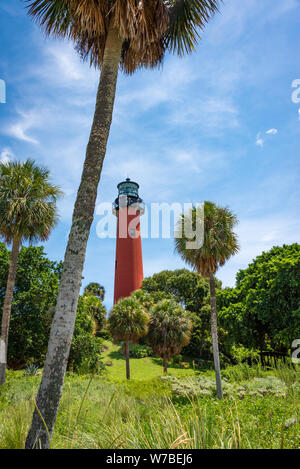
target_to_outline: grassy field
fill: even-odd
[[[114,361],[103,376],[79,376],[71,373],[67,375],[51,448],[147,448],[200,448],[300,448],[299,393],[300,371],[287,366],[275,370],[263,370],[258,366],[254,367],[240,366],[226,368],[223,372],[225,397],[221,402],[215,398],[213,371],[198,371],[170,367],[170,372],[167,377],[162,377],[162,368],[155,359],[131,360],[133,378],[129,383],[124,379],[125,369],[124,359],[119,354],[117,347],[109,346],[104,355],[104,361]],[[9,371],[7,381],[0,398],[0,448],[23,448],[27,431],[29,427],[40,376],[26,376],[23,371]]]
[[[119,345],[113,345],[110,341],[105,341],[103,345],[105,349],[102,354],[104,364],[111,362],[113,366],[106,366],[106,372],[108,377],[113,381],[119,381],[125,379],[125,357],[120,351]],[[162,374],[162,360],[158,358],[150,357],[139,359],[131,358],[130,361],[131,378],[135,380],[149,380],[158,377]],[[180,366],[181,365],[170,364],[169,369],[169,374],[175,376],[181,376],[194,375],[194,372],[192,362],[189,362],[190,368],[186,369]]]

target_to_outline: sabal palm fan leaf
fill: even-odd
[[[149,316],[141,305],[135,300],[131,298],[126,298],[120,300],[113,308],[108,320],[110,332],[116,344],[122,341],[129,341],[135,344],[139,339],[139,338],[146,334],[148,330]]]
[[[165,44],[167,49],[180,55],[193,51],[200,37],[200,32],[204,29],[205,25],[218,10],[220,2],[219,0],[168,0],[164,3],[168,4],[169,26],[165,34]]]
[[[141,289],[135,291],[131,294],[131,298],[132,298],[140,304],[144,308],[147,313],[149,313],[150,310],[154,303],[154,300],[152,296],[148,293]]]
[[[223,265],[228,259],[238,252],[239,248],[237,235],[232,231],[237,222],[236,216],[227,208],[220,207],[210,202],[206,201],[204,204],[204,216],[194,208],[188,213],[181,215],[177,225],[175,237],[175,248],[185,262],[205,277],[209,276],[216,273],[219,267]],[[201,225],[204,225],[204,242],[200,249],[187,249],[186,246],[191,240],[186,237],[184,233],[185,224],[192,226],[193,231],[201,229]]]
[[[81,55],[85,59],[89,59],[91,65],[102,66],[108,29],[111,22],[116,29],[123,41],[120,63],[120,67],[127,73],[133,73],[138,67],[155,67],[161,63],[166,49],[181,55],[193,51],[199,39],[201,30],[218,9],[219,0],[74,0],[27,0],[29,7],[29,14],[38,21],[46,33],[60,37],[67,37],[72,39]]]
[[[114,27],[122,39],[123,44],[120,60],[120,66],[126,73],[133,73],[136,68],[142,66],[156,66],[161,60],[164,52],[163,41],[163,35],[167,29],[169,20],[167,8],[162,0],[116,0],[112,1],[104,0],[37,0],[29,2],[29,14],[35,18],[41,25],[46,34],[71,38],[75,44],[82,57],[89,60],[91,65],[102,66],[107,36],[110,25]]]
[[[58,219],[56,205],[57,198],[62,194],[59,188],[49,182],[49,171],[44,168],[37,167],[33,161],[28,160],[24,163],[14,162],[0,165],[0,235],[4,238],[6,242],[11,242],[15,236],[25,240],[34,241],[47,239],[51,230],[55,225]]]
[[[223,266],[228,259],[238,252],[239,246],[237,236],[233,230],[237,222],[237,218],[230,209],[221,207],[211,202],[206,201],[204,204],[204,211],[198,211],[195,207],[191,209],[189,213],[182,214],[177,224],[175,236],[175,249],[184,261],[200,274],[209,279],[211,308],[211,327],[213,351],[216,379],[217,395],[219,399],[223,397],[220,367],[217,325],[216,297],[215,288],[215,274],[220,266]],[[189,249],[188,244],[191,240],[186,232],[185,226],[191,226],[194,233],[204,232],[203,244],[195,249]]]
[[[31,242],[39,240],[46,240],[49,236],[51,230],[55,225],[58,219],[56,205],[57,198],[61,195],[60,189],[49,181],[49,170],[39,167],[32,160],[27,160],[25,163],[15,162],[4,163],[0,164],[0,236],[8,243],[12,243],[12,250],[7,285],[3,309],[1,331],[1,339],[5,345],[5,352],[7,355],[8,336],[12,302],[18,258],[20,246],[23,240],[28,240]],[[6,369],[6,362],[0,364],[0,384],[4,384]]]
[[[37,398],[37,407],[44,418],[49,434],[45,429],[45,424],[36,410],[26,443],[26,448],[39,447],[48,448],[51,440],[59,404],[74,327],[87,243],[94,215],[98,186],[102,170],[112,119],[118,74],[120,68],[125,72],[130,74],[140,67],[154,67],[160,64],[167,49],[177,52],[181,55],[183,51],[190,52],[197,42],[197,34],[217,9],[217,0],[25,0],[29,13],[40,25],[46,34],[67,38],[73,41],[79,53],[93,65],[102,67],[97,96],[94,117],[86,154],[81,180],[74,209],[71,229],[67,247],[55,314],[42,379]]]
[[[130,378],[129,357],[129,343],[137,343],[141,337],[147,334],[149,321],[150,319],[148,314],[145,310],[141,303],[134,298],[128,297],[130,298],[121,299],[113,308],[108,320],[108,327],[115,343],[124,342],[122,349],[126,357],[126,376],[128,380]]]
[[[146,339],[147,343],[151,346],[155,354],[159,356],[163,359],[164,369],[165,373],[167,370],[167,360],[170,360],[172,356],[179,354],[183,347],[189,343],[191,335],[192,323],[184,309],[172,299],[164,299],[152,307],[150,316],[149,331]]]
[[[104,300],[105,294],[105,287],[96,282],[90,282],[84,289],[84,291],[83,296],[88,295],[93,295],[100,299],[102,301]]]

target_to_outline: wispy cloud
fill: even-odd
[[[39,122],[39,118],[38,114],[33,111],[23,112],[25,111],[19,111],[20,118],[15,122],[8,125],[4,128],[3,133],[19,140],[34,144],[38,144],[39,143],[37,139],[29,135],[28,135],[27,131],[31,129],[33,126]]]
[[[264,145],[264,140],[261,136],[261,133],[259,132],[256,137],[256,145],[262,148]]]
[[[274,128],[272,128],[265,132],[266,134],[267,135],[276,135],[278,132],[278,130]]]
[[[265,140],[262,136],[262,133],[260,132],[259,132],[256,137],[256,145],[262,148],[264,145]],[[278,129],[272,128],[264,132],[265,135],[269,136],[273,136],[278,134]]]
[[[1,151],[0,156],[0,162],[6,164],[13,159],[14,159],[15,155],[14,154],[11,150],[10,148],[5,148]]]
[[[80,90],[82,95],[94,88],[100,76],[100,72],[88,66],[88,64],[82,61],[71,42],[60,40],[55,40],[41,50],[44,58],[44,61],[41,66],[33,70],[28,70],[28,74],[44,79],[48,82],[65,88],[72,85],[72,92],[76,92]]]

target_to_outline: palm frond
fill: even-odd
[[[180,353],[183,347],[189,343],[191,335],[192,323],[185,310],[173,299],[164,299],[153,306],[151,310],[149,330],[146,340],[153,350],[156,355],[169,359],[173,356]]]
[[[220,2],[219,0],[166,0],[165,3],[168,8],[170,25],[165,35],[166,47],[169,50],[176,53],[181,56],[194,50],[197,43],[200,37],[200,32],[204,29],[205,25],[216,12],[218,11]]]
[[[61,37],[67,37],[73,40],[76,49],[84,60],[89,60],[91,66],[101,67],[103,60],[108,28],[111,22],[115,28],[117,33],[123,40],[123,46],[120,63],[121,69],[126,73],[132,74],[137,68],[156,67],[160,65],[167,50],[183,55],[194,50],[196,44],[205,25],[218,9],[219,0],[56,0],[25,0],[28,10],[28,14],[36,20],[46,34]]]
[[[63,194],[59,188],[51,183],[49,177],[49,171],[42,167],[37,166],[33,161],[28,160],[24,163],[16,162],[11,162],[7,164],[0,164],[0,236],[9,242],[16,236],[31,241],[46,240],[58,219],[56,203],[58,198]]]
[[[140,303],[134,298],[129,297],[122,299],[116,304],[114,306],[108,319],[108,326],[115,343],[118,343],[122,341],[130,341],[135,344],[139,339],[141,337],[147,334],[149,321],[150,319],[148,314]]]
[[[219,267],[223,265],[231,257],[239,251],[239,245],[237,237],[233,230],[238,221],[236,215],[232,213],[230,209],[226,207],[221,207],[211,202],[206,201],[204,204],[204,214],[203,218],[197,218],[197,211],[195,207],[188,213],[182,214],[178,222],[175,237],[175,249],[184,261],[194,269],[205,277],[209,277],[211,274],[215,274]],[[197,225],[203,224],[204,236],[203,245],[197,249],[191,249],[187,248],[187,242],[191,241],[185,232],[185,223],[188,219],[190,224],[195,232]]]
[[[71,33],[71,29],[74,22],[74,10],[72,7],[72,2],[65,0],[25,0],[28,10],[29,16],[33,17],[47,35],[52,35],[62,37],[69,36]]]

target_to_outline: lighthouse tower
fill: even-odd
[[[140,288],[143,278],[143,273],[142,250],[140,228],[140,216],[144,214],[145,207],[143,202],[138,193],[139,185],[128,178],[125,181],[118,184],[118,196],[113,204],[113,212],[117,217],[117,233],[116,250],[115,273],[114,296],[114,304],[121,298],[128,297],[134,291]]]

